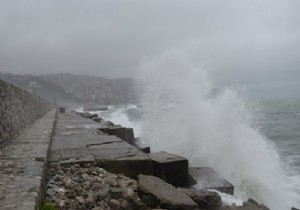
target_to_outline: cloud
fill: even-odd
[[[53,0],[39,1],[30,0],[26,1],[1,1],[0,6],[0,70],[17,73],[40,73],[71,72],[110,77],[120,77],[135,76],[136,68],[144,57],[156,56],[171,49],[179,49],[186,53],[192,62],[196,65],[205,67],[217,85],[227,85],[235,81],[251,85],[265,83],[288,82],[299,82],[300,46],[299,1],[259,0],[246,1],[232,0],[228,1],[214,0],[191,0],[187,1],[167,0],[140,1],[136,0],[122,1],[100,1],[92,0],[88,1],[70,0],[63,1]]]

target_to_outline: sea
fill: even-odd
[[[242,149],[241,159],[246,158],[246,161],[241,168],[237,160],[231,158],[231,162],[227,162],[226,166],[230,165],[230,170],[239,170],[237,173],[241,181],[236,181],[221,169],[218,172],[240,188],[234,196],[227,195],[220,193],[224,202],[231,204],[242,205],[242,201],[254,197],[261,202],[267,202],[283,204],[281,209],[289,209],[293,206],[294,207],[300,206],[300,99],[275,99],[249,99],[246,103],[252,103],[251,108],[255,107],[256,116],[252,116],[255,126],[255,132],[259,133],[258,142],[254,140],[248,146],[258,147],[261,146],[269,149],[276,153],[273,160],[269,158],[264,157],[263,153],[265,149],[255,148],[255,150],[249,149]],[[99,116],[125,127],[130,127],[134,128],[135,136],[143,139],[143,129],[148,129],[145,117],[149,117],[150,110],[148,110],[144,107],[130,104],[121,106],[108,106],[108,110],[97,112]],[[253,161],[262,162],[262,167],[269,168],[272,172],[274,163],[269,161],[277,161],[281,165],[276,169],[284,171],[282,177],[277,174],[266,174],[260,171],[260,167],[253,165]],[[186,142],[182,139],[182,145],[176,143],[180,149],[173,150],[171,145],[167,146],[163,143],[161,147],[155,140],[157,145],[151,151],[166,150],[170,152],[178,152],[182,154],[187,154],[179,150],[186,150]],[[269,179],[273,181],[267,185],[286,184],[280,189],[274,186],[274,189],[265,189],[259,185],[264,185],[263,181]],[[241,144],[234,146],[227,142],[223,149],[230,153],[234,153],[243,145]],[[167,116],[170,113],[177,112],[178,107],[174,106],[162,107],[160,114],[165,113]],[[197,157],[188,155],[188,157],[193,159],[193,165],[198,166],[204,166],[200,160],[198,165],[196,160],[201,159],[202,154],[199,152]],[[214,168],[216,159],[214,151],[209,152],[212,160],[206,165]],[[272,194],[277,194],[279,200],[271,200],[275,198],[266,191],[271,190],[281,190],[285,188],[285,191],[280,191],[272,192]],[[198,147],[197,141],[189,141],[192,147]],[[266,176],[265,179],[254,178],[251,176]],[[251,175],[244,174],[248,172],[247,167],[251,168]],[[143,143],[152,145],[147,138]],[[200,130],[197,134],[200,138],[202,134]],[[218,133],[218,127],[213,131]],[[156,126],[162,126],[158,122]],[[225,132],[222,128],[219,132]],[[243,132],[239,136],[243,138]],[[248,157],[253,160],[248,160],[248,165],[247,162]],[[252,140],[246,137],[247,141]],[[271,176],[275,176],[275,181]],[[276,207],[270,209],[280,209]],[[163,119],[164,115],[159,117]],[[277,158],[276,154],[278,154],[279,160]],[[168,132],[172,132],[171,128]],[[154,133],[154,137],[158,137]],[[214,149],[210,147],[206,149]],[[249,187],[249,184],[254,185]],[[189,150],[193,153],[195,151]],[[251,154],[244,154],[248,152]],[[284,193],[288,194],[286,197]],[[290,200],[283,200],[286,198]],[[263,193],[259,192],[260,189]]]

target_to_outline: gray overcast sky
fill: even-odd
[[[6,0],[0,0],[0,71],[16,73],[47,73],[70,72],[109,77],[125,77],[134,76],[136,69],[142,58],[156,56],[168,50],[177,49],[182,50],[195,65],[204,66],[208,71],[216,85],[227,85],[235,81],[249,86],[282,87],[300,87],[300,0],[194,0],[150,0],[146,1],[138,0],[133,1],[117,0],[91,0],[87,1],[69,0],[28,0],[24,1]]]

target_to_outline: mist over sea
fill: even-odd
[[[239,206],[241,200],[253,198],[264,204],[273,210],[288,210],[292,207],[300,207],[300,99],[250,99],[245,96],[245,92],[236,87],[226,87],[216,92],[212,91],[212,85],[205,71],[194,68],[182,54],[171,52],[145,62],[141,67],[143,76],[148,79],[149,84],[139,105],[132,104],[121,107],[110,106],[108,110],[103,112],[98,112],[99,116],[125,127],[134,127],[135,134],[147,145],[151,147],[151,151],[165,151],[187,157],[191,166],[207,166],[211,167],[228,180],[235,186],[235,198],[230,198]]]

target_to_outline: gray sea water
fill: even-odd
[[[263,117],[260,119],[262,132],[267,136],[267,138],[274,142],[277,146],[278,151],[287,169],[293,169],[289,171],[292,174],[296,174],[300,175],[300,99],[265,99],[260,101],[262,108]]]

